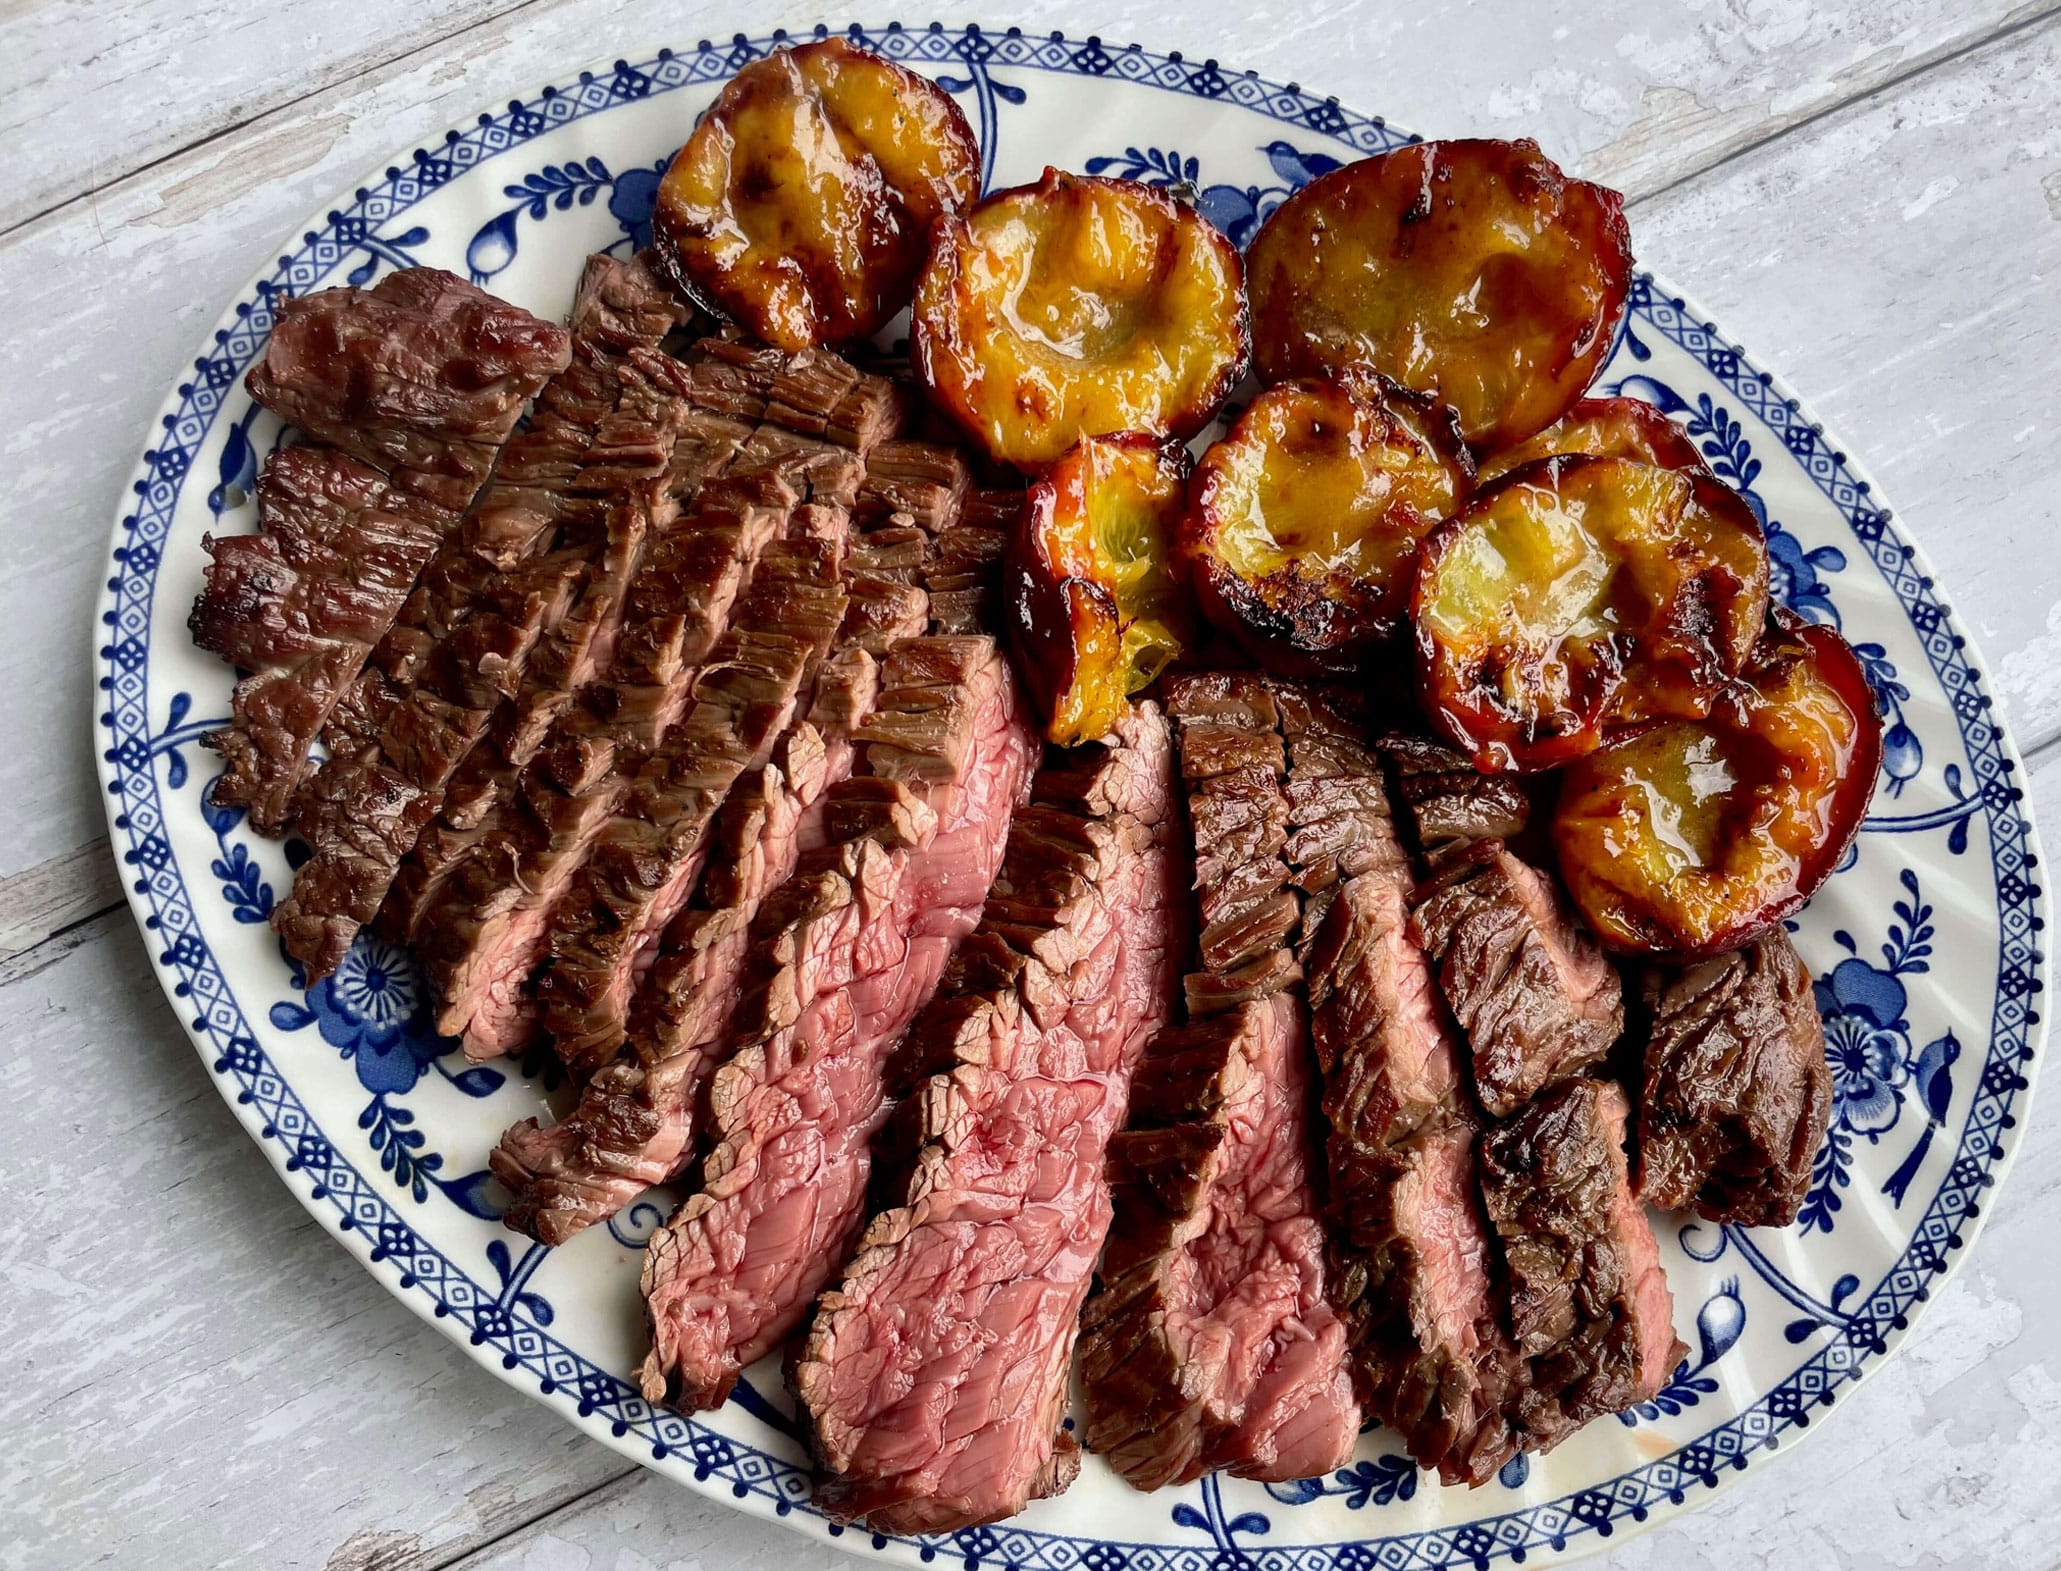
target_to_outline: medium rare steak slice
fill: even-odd
[[[1708,1220],[1752,1226],[1782,1226],[1794,1221],[1827,1129],[1833,1092],[1822,1027],[1809,975],[1786,932],[1779,928],[1743,949],[1679,969],[1649,968],[1644,989],[1650,1027],[1636,1124],[1639,1198],[1664,1210],[1693,1209]]]
[[[1624,1145],[1629,1108],[1616,1084],[1578,1078],[1555,1087],[1481,1139],[1479,1156],[1484,1207],[1501,1245],[1508,1285],[1508,1330],[1521,1363],[1504,1409],[1525,1450],[1549,1448],[1584,1423],[1654,1397],[1686,1350],[1673,1334],[1672,1301],[1644,1209],[1631,1191]]]
[[[1519,778],[1507,775],[1489,775],[1478,772],[1464,754],[1432,738],[1391,732],[1376,743],[1392,772],[1397,800],[1407,812],[1417,847],[1433,860],[1450,847],[1488,839],[1513,840],[1525,830],[1530,817],[1530,801]]]
[[[883,1116],[886,1057],[937,985],[954,947],[972,929],[1001,860],[1010,816],[1029,777],[1034,744],[1006,659],[988,637],[905,641],[887,659],[880,701],[861,729],[864,769],[826,795],[824,818],[834,843],[810,857],[758,914],[753,945],[771,961],[739,1012],[739,1044],[709,1086],[713,1150],[701,1169],[701,1185],[647,1247],[643,1285],[654,1348],[641,1370],[645,1395],[689,1409],[722,1401],[742,1368],[779,1345],[847,1254],[864,1217],[871,1139]]]
[[[690,771],[662,788],[631,793],[625,810],[602,836],[585,876],[553,934],[552,964],[538,986],[545,1021],[568,1065],[584,1078],[608,1064],[627,1041],[632,1000],[656,957],[665,928],[691,899],[715,813],[738,777],[702,781]],[[765,459],[782,467],[817,498],[844,508],[856,507],[876,469],[875,449],[868,448],[863,468],[853,456],[800,435],[764,427],[759,435],[773,438]],[[854,571],[850,594],[862,607],[874,603],[869,563],[862,561]],[[929,444],[880,443],[897,455],[912,447],[932,450]],[[890,621],[901,621],[900,603]]]
[[[489,1158],[495,1174],[513,1195],[504,1223],[554,1246],[631,1204],[643,1190],[678,1175],[691,1155],[695,1104],[724,1044],[749,957],[752,923],[764,899],[793,875],[806,832],[820,845],[822,795],[851,772],[855,729],[876,698],[880,671],[871,653],[852,645],[832,655],[808,718],[781,739],[772,761],[736,789],[719,814],[699,901],[676,917],[633,1012],[629,1052],[594,1074],[570,1115],[547,1129],[528,1119],[510,1128]]]
[[[1506,1117],[1548,1086],[1581,1072],[1607,1055],[1624,1029],[1619,973],[1575,919],[1546,876],[1509,852],[1500,841],[1487,840],[1455,852],[1417,896],[1412,924],[1418,941],[1434,962],[1446,1002],[1468,1038],[1476,1091],[1491,1116]]]
[[[567,368],[570,351],[568,332],[437,268],[411,268],[389,273],[367,290],[335,289],[278,301],[265,352],[246,378],[251,397],[317,442],[335,448],[388,475],[397,490],[413,493],[457,516],[466,509],[494,466],[496,454],[546,380]]]
[[[671,440],[659,415],[672,396],[658,390],[664,367],[649,353],[684,314],[664,284],[640,259],[623,264],[604,257],[590,260],[573,313],[573,362],[545,386],[529,428],[510,441],[497,476],[432,562],[350,694],[339,702],[324,733],[332,756],[304,785],[295,802],[294,827],[313,849],[272,923],[310,982],[331,972],[384,899],[400,863],[440,809],[442,789],[499,707],[520,693],[525,665],[544,634],[575,609],[589,564],[606,546],[613,505],[635,487],[654,497],[665,487]]]
[[[1323,1246],[1299,1124],[1310,1092],[1299,1000],[1290,992],[1164,1032],[1149,1048],[1134,1084],[1132,1125],[1110,1143],[1116,1218],[1101,1268],[1102,1285],[1085,1309],[1081,1345],[1087,1445],[1139,1489],[1187,1481],[1221,1466],[1245,1477],[1287,1481],[1342,1466],[1360,1426],[1346,1367],[1345,1330],[1325,1299]]]
[[[462,1036],[466,1053],[476,1060],[500,1055],[524,1045],[534,1029],[536,1009],[528,981],[545,952],[554,916],[619,801],[643,782],[628,776],[635,742],[600,724],[565,727],[524,774],[504,823],[504,848],[474,858],[448,886],[441,919],[427,923],[417,947],[439,1000],[437,1030]],[[766,547],[749,591],[738,605],[737,626],[716,645],[715,658],[694,678],[681,730],[700,741],[696,777],[711,784],[733,758],[750,765],[786,728],[845,613],[841,580],[847,519],[840,509],[798,511],[794,537]]]
[[[823,1473],[816,1499],[839,1517],[866,1517],[878,1532],[940,1532],[998,1519],[1066,1486],[1077,1467],[1077,1448],[1061,1427],[1079,1315],[1111,1215],[1103,1156],[1124,1118],[1131,1076],[1145,1042],[1167,1019],[1175,974],[1176,808],[1166,719],[1149,704],[1119,722],[1114,745],[1060,760],[1037,776],[976,933],[959,949],[940,992],[913,1025],[903,1056],[933,1073],[902,1106],[917,1150],[899,1202],[873,1218],[839,1284],[824,1294],[792,1383],[809,1416]]]
[[[233,691],[231,723],[204,738],[225,759],[226,771],[212,786],[209,799],[218,808],[248,807],[251,826],[268,835],[283,833],[291,793],[310,766],[310,749],[455,519],[442,509],[393,488],[375,469],[330,448],[299,446],[282,449],[269,459],[257,483],[261,533],[202,540],[212,559],[188,624],[197,642],[245,672]]]
[[[699,895],[668,927],[632,1008],[627,1041],[617,1060],[594,1073],[572,1114],[546,1130],[527,1120],[511,1128],[492,1157],[495,1170],[515,1195],[504,1220],[554,1245],[631,1203],[643,1189],[680,1173],[691,1154],[695,1107],[707,1076],[716,1066],[738,1001],[759,904],[793,873],[803,849],[824,844],[822,797],[852,771],[856,729],[875,701],[879,683],[877,656],[928,627],[930,572],[960,528],[956,516],[933,509],[922,526],[908,513],[891,514],[857,536],[846,561],[847,608],[837,650],[823,672],[809,717],[786,736],[765,768],[742,780],[719,813]],[[877,470],[958,474],[964,461],[932,444],[884,442],[869,452],[861,511]]]
[[[1360,1424],[1346,1365],[1345,1329],[1326,1298],[1324,1243],[1308,1162],[1311,1104],[1301,999],[1291,990],[1302,974],[1291,947],[1303,912],[1286,853],[1291,841],[1282,709],[1274,689],[1256,676],[1219,674],[1172,679],[1166,686],[1188,798],[1203,968],[1185,982],[1190,1024],[1160,1033],[1134,1078],[1132,1123],[1109,1148],[1117,1217],[1102,1267],[1103,1285],[1085,1308],[1082,1351],[1087,1443],[1138,1488],[1191,1479],[1217,1466],[1264,1480],[1304,1477],[1342,1464]]]

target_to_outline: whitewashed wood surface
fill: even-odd
[[[0,1075],[12,1112],[0,1133],[0,1569],[249,1565],[372,1571],[835,1567],[861,1564],[631,1470],[480,1370],[390,1299],[301,1213],[229,1116],[150,975],[107,864],[86,728],[88,623],[110,519],[155,407],[224,301],[310,210],[387,154],[599,57],[843,18],[785,0],[660,6],[572,0],[0,0],[0,335]],[[1792,383],[1878,475],[1994,670],[2044,824],[2061,825],[2061,455],[2055,369],[2061,318],[2061,1],[1951,0],[1310,0],[1185,11],[1135,0],[1048,3],[972,19],[1183,51],[1307,86],[1428,133],[1533,134],[1566,163],[1631,193],[1636,247]],[[2061,1098],[2050,1088],[1982,1241],[1906,1346],[1823,1426],[1834,1435],[1760,1469],[1719,1501],[1592,1562],[1624,1571],[1813,1567],[2019,1568],[2061,1565],[2061,1250]]]

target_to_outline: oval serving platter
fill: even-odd
[[[811,1504],[806,1461],[773,1360],[752,1371],[725,1408],[692,1420],[646,1404],[627,1377],[641,1353],[639,1246],[670,1204],[660,1195],[553,1252],[501,1228],[484,1158],[508,1123],[544,1108],[555,1088],[547,1062],[468,1066],[429,1032],[409,957],[367,936],[334,976],[304,992],[265,922],[292,877],[286,851],[204,801],[214,762],[198,739],[226,715],[231,672],[190,643],[184,623],[205,564],[201,536],[255,527],[252,482],[282,431],[242,390],[278,299],[416,264],[441,265],[541,314],[563,316],[584,254],[645,244],[659,171],[723,81],[782,36],[618,60],[503,108],[397,159],[319,215],[237,299],[172,393],[122,506],[96,625],[93,727],[120,871],[156,966],[218,1087],[297,1197],[391,1290],[512,1385],[665,1476],[885,1563],[1131,1571],[1224,1564],[1361,1571],[1568,1558],[1686,1507],[1796,1438],[1888,1355],[1967,1247],[2017,1141],[2038,1049],[2043,897],[2020,763],[1994,716],[1986,678],[1917,553],[1864,477],[1785,389],[1661,281],[1642,273],[1600,389],[1645,397],[1675,417],[1766,523],[1778,597],[1806,617],[1839,625],[1858,648],[1886,717],[1887,747],[1873,814],[1842,869],[1792,927],[1816,980],[1836,1087],[1832,1127],[1798,1224],[1776,1232],[1661,1218],[1661,1243],[1687,1357],[1654,1403],[1592,1425],[1545,1458],[1518,1459],[1482,1490],[1445,1489],[1415,1470],[1392,1435],[1369,1431],[1346,1470],[1286,1486],[1220,1479],[1140,1497],[1091,1459],[1072,1490],[1005,1523],[917,1541],[831,1525]],[[848,30],[854,38],[938,79],[977,128],[990,188],[1033,179],[1045,165],[1194,186],[1202,210],[1242,245],[1281,198],[1335,164],[1412,139],[1383,120],[1207,62],[1057,37],[933,27]]]

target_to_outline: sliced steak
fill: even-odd
[[[1513,840],[1524,831],[1530,819],[1530,800],[1516,776],[1480,774],[1463,754],[1441,742],[1422,736],[1391,732],[1376,744],[1392,771],[1397,801],[1406,809],[1418,848],[1434,860],[1447,848],[1489,839]]]
[[[1645,978],[1646,1013],[1650,1022],[1636,1126],[1640,1199],[1664,1210],[1692,1208],[1705,1219],[1751,1226],[1784,1226],[1795,1220],[1827,1129],[1833,1092],[1822,1026],[1813,997],[1811,979],[1786,932],[1779,929],[1741,950],[1678,969],[1651,968]]]
[[[652,789],[631,792],[624,811],[603,833],[581,882],[553,930],[551,966],[539,984],[544,1020],[567,1064],[584,1078],[608,1064],[627,1041],[630,1009],[638,985],[654,961],[665,929],[692,897],[715,814],[740,775],[709,772],[692,753],[692,736],[684,732],[663,751],[679,757],[651,765]],[[854,509],[875,473],[874,449],[859,458],[806,436],[767,426],[740,462],[771,462],[819,502]],[[854,583],[851,593],[863,601],[871,594],[870,586]],[[881,443],[894,453],[919,444]],[[746,768],[762,767],[766,754],[749,759]],[[769,441],[762,459],[754,452],[761,438]]]
[[[1494,1117],[1509,1116],[1544,1088],[1581,1072],[1604,1057],[1623,1031],[1623,1000],[1618,972],[1576,920],[1548,877],[1511,854],[1500,841],[1486,840],[1455,852],[1417,896],[1412,922],[1416,938],[1436,966],[1442,993],[1469,1042],[1475,1088],[1484,1107]]]
[[[584,276],[573,318],[571,364],[545,386],[528,429],[509,442],[496,477],[432,562],[350,694],[338,703],[324,734],[332,756],[304,785],[295,802],[294,827],[313,849],[272,923],[310,981],[329,973],[378,910],[403,859],[440,810],[442,790],[500,706],[520,694],[526,663],[545,633],[574,611],[590,564],[608,545],[613,507],[634,486],[655,500],[666,486],[670,444],[653,410],[669,397],[658,389],[664,370],[650,353],[684,314],[661,279],[642,262],[594,258]]]
[[[1260,678],[1219,673],[1170,681],[1167,706],[1176,718],[1193,843],[1202,966],[1185,984],[1190,1024],[1159,1034],[1134,1079],[1132,1122],[1109,1148],[1116,1214],[1098,1291],[1085,1308],[1081,1355],[1088,1444],[1138,1488],[1190,1479],[1218,1466],[1264,1480],[1304,1477],[1342,1464],[1360,1424],[1346,1365],[1345,1329],[1326,1298],[1324,1244],[1309,1167],[1311,1097],[1294,940],[1303,914],[1287,852],[1291,842],[1282,706]]]
[[[1619,1412],[1656,1395],[1685,1351],[1673,1332],[1671,1298],[1645,1211],[1631,1191],[1624,1144],[1629,1109],[1622,1090],[1613,1083],[1579,1079],[1556,1086],[1480,1140],[1479,1156],[1484,1207],[1501,1245],[1508,1281],[1508,1329],[1520,1366],[1504,1409],[1525,1450],[1546,1449],[1594,1418]]]
[[[824,844],[822,799],[852,768],[857,730],[879,691],[878,659],[902,639],[922,635],[929,626],[928,574],[958,527],[958,519],[934,506],[922,526],[907,512],[876,519],[855,540],[845,563],[846,617],[807,719],[782,739],[767,766],[741,780],[718,814],[699,894],[668,926],[632,1006],[626,1042],[617,1059],[594,1072],[572,1114],[547,1130],[528,1120],[511,1127],[493,1156],[494,1168],[515,1196],[505,1217],[509,1225],[554,1244],[631,1203],[643,1189],[680,1173],[691,1155],[696,1103],[725,1046],[743,982],[753,923],[761,903],[793,873],[803,849]],[[886,441],[869,451],[858,510],[864,512],[878,470],[901,475],[920,462],[929,473],[962,474],[964,461],[926,444]]]
[[[762,902],[791,876],[802,854],[804,832],[820,845],[823,795],[851,772],[856,725],[872,706],[880,683],[877,662],[866,650],[853,645],[832,655],[808,718],[782,738],[770,763],[738,786],[719,814],[699,900],[675,919],[633,1011],[629,1053],[593,1074],[573,1112],[547,1129],[528,1119],[508,1129],[491,1157],[492,1169],[514,1197],[502,1220],[509,1226],[555,1246],[631,1204],[645,1189],[680,1174],[692,1152],[695,1105],[725,1043],[749,957],[752,925]]]
[[[528,984],[551,939],[554,918],[620,800],[647,783],[644,769],[632,780],[623,766],[637,751],[633,740],[602,724],[565,727],[526,770],[506,818],[507,850],[474,858],[448,887],[444,919],[428,923],[416,942],[427,974],[439,997],[438,1030],[461,1035],[469,1058],[493,1058],[523,1045],[535,1030],[536,1002]],[[717,643],[714,659],[695,678],[679,730],[700,743],[693,756],[697,789],[713,794],[731,763],[750,768],[785,730],[845,614],[842,580],[846,517],[839,509],[807,514],[816,528],[767,547],[737,616],[738,625]],[[676,769],[687,749],[662,753]],[[563,1044],[560,1053],[575,1057],[577,1044]]]
[[[1028,777],[1034,746],[1006,660],[988,637],[906,641],[888,657],[880,702],[861,728],[863,769],[824,798],[831,840],[760,910],[753,944],[771,963],[739,1010],[739,1044],[710,1085],[710,1125],[715,1141],[696,1192],[647,1246],[643,1285],[654,1347],[641,1372],[646,1396],[691,1409],[720,1403],[743,1367],[770,1351],[798,1324],[815,1295],[847,1255],[864,1215],[871,1139],[883,1116],[887,1054],[936,987],[954,947],[973,927],[1002,857],[1009,819]]]
[[[245,672],[233,691],[231,723],[203,739],[225,759],[226,771],[210,788],[216,808],[248,808],[251,827],[271,836],[284,832],[290,795],[308,769],[310,749],[455,519],[449,512],[391,487],[379,471],[332,449],[298,445],[270,457],[257,483],[261,533],[202,540],[212,560],[188,623],[196,641]]]
[[[567,332],[438,268],[410,268],[390,273],[367,290],[335,289],[278,301],[265,352],[246,378],[252,398],[318,443],[337,449],[388,475],[397,490],[413,493],[456,516],[468,507],[494,465],[496,454],[546,380],[566,369],[571,351]]]
[[[903,1105],[917,1151],[900,1202],[874,1216],[839,1284],[825,1293],[793,1375],[823,1471],[816,1499],[841,1518],[864,1517],[882,1532],[940,1532],[998,1519],[1066,1486],[1077,1468],[1077,1448],[1061,1427],[1079,1315],[1111,1215],[1103,1156],[1122,1121],[1139,1052],[1168,1015],[1178,956],[1173,946],[1178,816],[1166,719],[1148,705],[1118,723],[1116,745],[1044,770],[1011,828],[1008,851],[977,932],[959,949],[940,992],[913,1025],[904,1056],[933,1073]]]

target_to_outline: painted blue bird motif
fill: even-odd
[[[1958,1039],[1950,1031],[1925,1047],[1918,1057],[1913,1074],[1915,1089],[1928,1117],[1912,1150],[1884,1185],[1884,1193],[1900,1206],[1926,1157],[1935,1131],[1944,1125],[1953,1094],[1951,1069],[1962,1051]]]
[[[1285,140],[1273,140],[1261,149],[1277,176],[1293,190],[1299,189],[1320,176],[1341,166],[1339,160],[1323,153],[1301,151]]]

